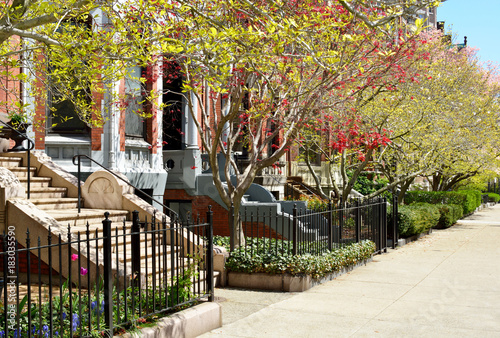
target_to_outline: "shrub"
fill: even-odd
[[[458,219],[462,218],[463,214],[463,209],[460,205],[452,204],[447,205],[443,205],[439,207],[440,217],[436,228],[441,229],[447,228],[456,223]]]
[[[380,189],[388,184],[388,180],[384,178],[370,178],[375,174],[371,173],[361,173],[358,177],[353,187],[353,189],[360,193],[364,195],[368,195]],[[350,180],[352,176],[353,171],[348,171],[347,174]]]
[[[498,203],[498,202],[500,199],[500,195],[495,193],[487,193],[488,197],[488,202],[494,203]]]
[[[409,237],[424,232],[437,225],[441,215],[439,211],[439,207],[435,205],[427,203],[413,203],[415,204],[399,206],[398,211],[398,229],[401,237]]]
[[[475,209],[481,205],[481,193],[476,190],[462,190],[455,192],[445,192],[441,191],[435,192],[413,191],[407,192],[405,196],[405,204],[411,204],[417,202],[436,204],[454,204],[462,206],[464,216],[465,215],[472,213]]]
[[[243,249],[232,251],[226,263],[226,267],[229,271],[249,273],[261,273],[279,274],[288,273],[292,275],[309,275],[313,278],[320,278],[332,272],[338,271],[342,268],[355,264],[363,260],[371,257],[375,250],[375,243],[366,240],[359,243],[350,244],[318,256],[309,254],[301,255],[293,255],[281,252],[273,252],[272,246],[270,251],[263,253],[262,252],[256,253],[252,256]]]
[[[463,210],[463,215],[467,215],[473,212],[476,208],[480,206],[482,202],[482,195],[480,191],[476,190],[461,190],[456,193],[466,196],[463,205],[462,204]]]

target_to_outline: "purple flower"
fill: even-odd
[[[72,320],[72,331],[74,332],[76,331],[78,326],[80,325],[80,321],[78,316],[79,315],[75,313],[74,315],[73,313]]]
[[[87,275],[88,271],[89,270],[83,267],[81,267],[80,270],[80,274],[83,276]]]

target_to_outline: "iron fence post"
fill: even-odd
[[[229,213],[228,218],[229,218],[230,234],[230,251],[232,251],[235,249],[234,232],[234,206],[232,202],[231,205],[229,209]]]
[[[392,248],[395,249],[397,245],[398,239],[397,231],[398,223],[397,224],[398,216],[398,198],[396,193],[393,193],[392,217],[392,235],[393,239]]]
[[[378,200],[378,207],[377,205],[378,213],[378,225],[379,231],[378,229],[379,238],[380,252],[381,254],[384,246],[383,243],[384,228],[383,230],[383,199],[379,197]]]
[[[78,213],[82,212],[81,211],[81,173],[81,159],[78,155],[78,170],[77,174],[78,184]]]
[[[111,224],[112,222],[109,218],[109,212],[104,212],[105,220],[102,221],[103,225],[103,249],[104,253],[103,257],[104,273],[103,280],[104,278],[104,301],[105,305],[104,310],[104,316],[106,327],[108,331],[108,336],[113,336],[113,297],[112,293],[113,285],[112,278],[111,249],[112,245],[111,240]]]
[[[332,213],[333,213],[332,201],[330,200],[329,199],[328,208],[328,250],[330,250],[331,251],[333,247],[333,217]]]
[[[361,240],[361,206],[359,200],[356,200],[355,211],[356,209],[355,218],[355,230],[356,242],[360,242]]]
[[[339,220],[339,243],[342,243],[343,228],[344,220],[344,205],[348,205],[343,203],[343,198],[340,199]]]
[[[214,282],[213,284],[214,279],[213,275],[214,273],[213,258],[213,213],[211,205],[209,205],[207,213],[207,223],[206,227],[207,247],[208,245],[206,258],[207,270],[207,287],[209,294],[208,300],[213,303],[214,299]]]
[[[134,286],[138,286],[138,278],[140,270],[140,232],[139,213],[136,209],[132,213],[132,227],[131,241],[132,273]]]
[[[293,255],[297,255],[297,249],[298,245],[297,240],[297,230],[298,225],[297,218],[297,206],[298,205],[294,204],[293,212],[292,235],[293,240],[292,253]]]
[[[388,231],[387,218],[387,198],[383,197],[384,205],[383,203],[384,208],[383,217],[385,233],[384,238],[384,242],[385,250],[383,251],[387,252],[387,239]]]

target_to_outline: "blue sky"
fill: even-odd
[[[482,61],[492,61],[500,65],[500,0],[446,0],[437,10],[437,15],[438,21],[445,21],[446,32],[450,29],[454,32],[456,39],[453,43],[463,43],[463,37],[467,36],[469,46],[480,48],[479,55]]]

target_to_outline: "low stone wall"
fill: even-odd
[[[360,266],[372,261],[372,257],[357,264],[347,267],[318,279],[314,279],[310,276],[293,276],[289,274],[277,274],[273,275],[264,273],[250,273],[228,272],[228,286],[233,287],[249,289],[254,289],[278,291],[291,292],[303,292],[315,286],[332,280]]]
[[[151,338],[173,338],[171,337],[193,338],[222,326],[222,316],[220,304],[213,302],[207,302],[195,306],[158,320],[157,325],[153,327],[144,328],[132,333],[128,333],[113,337],[118,338],[130,338],[134,337]]]

